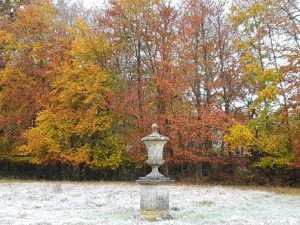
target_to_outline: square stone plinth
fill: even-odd
[[[150,180],[141,178],[136,182],[140,184],[140,213],[142,218],[148,220],[152,221],[164,219],[171,219],[169,212],[169,185],[174,181],[168,180]]]

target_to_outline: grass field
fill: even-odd
[[[142,221],[139,217],[139,186],[134,183],[88,182],[61,182],[13,181],[1,180],[0,185],[0,225],[27,225],[31,224],[38,225],[123,225],[133,225],[137,224],[154,225],[184,225],[207,224],[254,225],[270,224],[278,225],[283,224],[300,225],[300,189],[273,188],[243,187],[200,186],[190,185],[173,185],[170,189],[170,210],[173,220],[167,221],[150,222]]]

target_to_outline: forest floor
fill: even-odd
[[[88,225],[184,225],[211,224],[250,225],[277,224],[296,225],[300,224],[300,189],[286,188],[248,187],[215,186],[207,185],[202,186],[177,184],[170,186],[170,213],[173,219],[168,221],[148,222],[139,219],[139,186],[134,183],[112,182],[60,182],[5,180],[0,180],[0,225],[7,225]]]

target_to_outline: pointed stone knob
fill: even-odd
[[[162,135],[158,133],[158,125],[154,123],[151,127],[152,128],[152,132],[151,134],[147,136],[142,138],[141,141],[145,142],[149,141],[153,142],[151,141],[168,141],[169,139],[169,138]]]
[[[155,122],[154,125],[153,123],[151,127],[153,132],[153,133],[157,133],[158,131],[158,126]]]

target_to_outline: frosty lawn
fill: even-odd
[[[139,220],[139,186],[134,183],[113,183],[95,182],[91,183],[73,182],[37,182],[3,181],[0,184],[0,225],[7,225],[11,224],[20,225],[26,225],[30,224],[41,225],[108,225],[132,225],[136,224],[159,225],[225,224],[236,225],[247,224],[251,225],[272,224],[285,224],[296,225],[300,224],[300,195],[280,194],[271,192],[224,187],[200,186],[189,186],[175,185],[170,188],[170,212],[174,219],[170,221],[164,221],[153,223]]]

